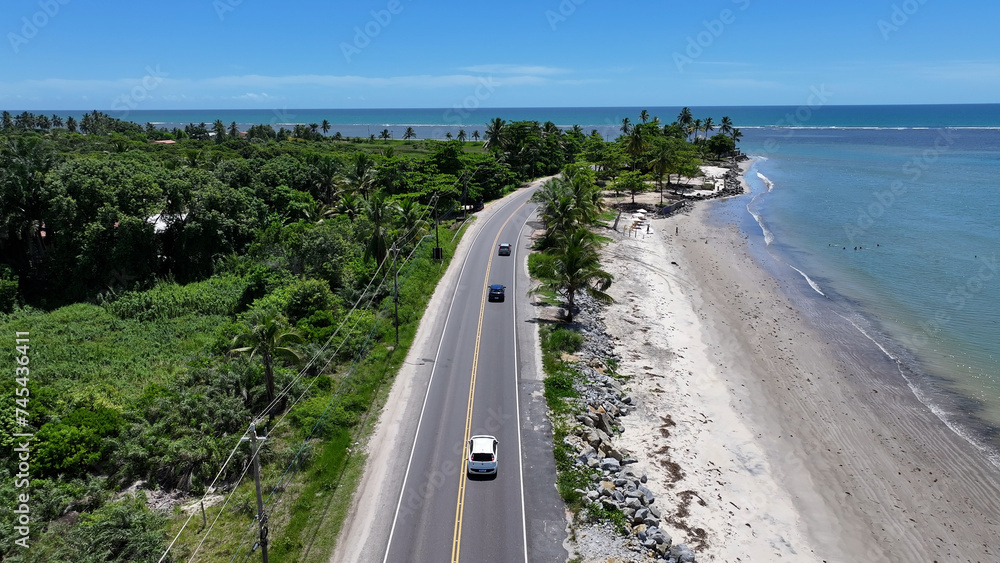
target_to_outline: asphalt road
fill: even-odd
[[[521,190],[497,204],[501,207],[482,220],[460,272],[455,292],[446,303],[449,308],[415,433],[412,451],[394,458],[407,465],[383,561],[432,562],[480,562],[565,561],[566,554],[561,545],[566,533],[562,504],[554,488],[555,475],[551,452],[551,429],[545,418],[538,363],[534,353],[534,326],[528,303],[526,263],[531,228],[526,225],[535,213],[535,205],[527,202],[533,190]],[[464,464],[468,437],[479,434],[491,434],[499,440],[498,469],[496,477],[467,477]],[[497,283],[507,286],[504,302],[488,302],[487,285]],[[512,256],[498,256],[497,247],[502,241],[513,244]]]

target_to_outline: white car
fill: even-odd
[[[471,438],[468,445],[469,454],[467,471],[471,475],[490,475],[497,473],[497,455],[498,441],[494,436],[486,435],[478,435]]]

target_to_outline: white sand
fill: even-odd
[[[607,248],[605,267],[616,277],[610,292],[618,301],[606,311],[605,322],[623,360],[618,372],[634,376],[629,384],[640,407],[625,417],[621,443],[635,454],[664,515],[690,513],[662,524],[675,540],[695,547],[699,561],[892,562],[1000,561],[1000,471],[920,405],[902,382],[879,382],[828,347],[798,314],[771,279],[752,260],[736,227],[713,227],[704,222],[709,203],[700,203],[691,214],[651,220],[652,233],[622,238]],[[684,475],[678,480],[671,476],[670,462]]]

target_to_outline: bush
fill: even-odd
[[[547,346],[549,350],[559,351],[571,353],[577,352],[582,348],[584,341],[583,336],[573,330],[562,327],[557,327],[547,333]]]
[[[182,286],[175,283],[162,283],[150,290],[138,292],[134,291],[126,292],[115,300],[104,304],[106,310],[120,318],[147,321],[180,317],[189,314],[233,316],[237,310],[249,282],[238,276],[224,276]]]

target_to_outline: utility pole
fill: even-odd
[[[250,438],[245,437],[241,440],[250,440],[252,444],[252,458],[257,505],[258,513],[257,517],[259,525],[259,544],[262,551],[263,563],[269,563],[267,550],[268,540],[267,517],[263,509],[263,502],[260,481],[259,449],[258,440],[262,441],[267,438],[258,438],[256,431],[255,424],[251,423],[249,430]]]
[[[394,299],[395,321],[395,344],[397,348],[399,345],[399,331],[398,308],[399,301],[398,282],[398,267],[394,274]]]
[[[433,250],[433,259],[440,260],[443,258],[443,253],[440,247],[439,242],[439,217],[437,213],[438,194],[435,194],[434,199],[435,232],[435,247]]]

